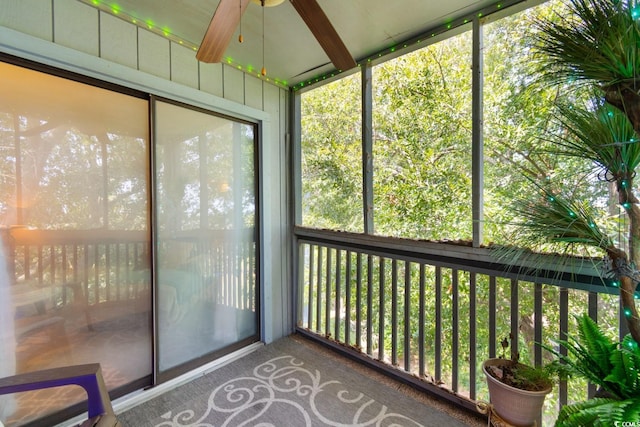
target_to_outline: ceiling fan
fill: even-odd
[[[221,0],[214,14],[195,57],[200,61],[209,63],[221,61],[241,18],[250,1],[265,6],[275,6],[284,0]],[[316,0],[289,0],[304,21],[337,70],[349,70],[357,65],[350,53],[327,17],[318,4]]]

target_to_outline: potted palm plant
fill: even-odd
[[[541,199],[519,203],[519,211],[524,219],[521,229],[531,237],[561,244],[574,244],[579,243],[599,249],[607,258],[608,274],[619,288],[620,301],[631,337],[640,343],[640,318],[636,304],[636,290],[640,276],[636,266],[640,265],[640,208],[635,186],[635,179],[640,160],[640,57],[638,50],[640,43],[640,8],[632,0],[567,0],[568,13],[566,18],[556,19],[550,18],[537,22],[536,43],[539,63],[538,74],[544,82],[573,90],[580,87],[589,89],[594,96],[581,105],[570,102],[559,105],[557,119],[564,132],[557,132],[551,136],[554,154],[583,159],[592,164],[593,176],[610,183],[615,192],[619,205],[627,216],[626,243],[615,240],[605,227],[601,227],[596,207],[572,198],[551,182],[537,183]]]

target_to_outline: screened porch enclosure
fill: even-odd
[[[0,120],[0,343],[0,376],[73,363],[101,362],[111,396],[124,407],[152,388],[186,376],[199,376],[207,366],[257,342],[270,343],[289,334],[303,335],[476,416],[478,401],[489,400],[481,365],[486,358],[517,351],[523,361],[540,366],[552,358],[539,344],[551,346],[576,329],[573,315],[588,313],[614,338],[626,333],[615,286],[604,278],[598,254],[560,265],[549,250],[542,271],[512,269],[498,260],[489,246],[512,243],[506,225],[515,218],[507,203],[516,195],[530,194],[517,168],[528,167],[543,175],[570,179],[566,187],[583,192],[623,228],[626,220],[606,183],[586,175],[573,163],[531,154],[557,94],[549,89],[527,94],[529,58],[526,31],[537,15],[559,7],[559,1],[499,2],[359,60],[357,69],[318,76],[286,87],[235,63],[199,64],[190,48],[79,0],[53,0],[41,15],[33,15],[23,0],[8,0],[8,12],[0,18]],[[65,421],[81,413],[82,394],[0,397],[0,420],[8,426]],[[546,401],[542,425],[551,425],[562,405],[594,396],[594,388],[582,380],[560,381]],[[12,13],[25,15],[25,24],[14,31]],[[64,38],[74,31],[92,36]],[[499,345],[506,338],[512,342],[506,351]]]

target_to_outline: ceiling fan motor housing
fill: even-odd
[[[276,6],[284,2],[284,0],[251,0],[253,3],[261,6],[262,5],[262,1],[264,1],[264,6],[267,7],[271,7]]]

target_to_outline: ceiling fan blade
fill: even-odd
[[[339,70],[349,70],[357,65],[353,58],[326,15],[319,6],[316,0],[291,0],[292,4],[298,13],[305,22],[315,37],[334,65]]]
[[[241,16],[245,11],[250,0],[221,0],[213,16],[199,48],[196,54],[196,58],[201,62],[212,63],[221,61],[235,31],[238,26]]]

